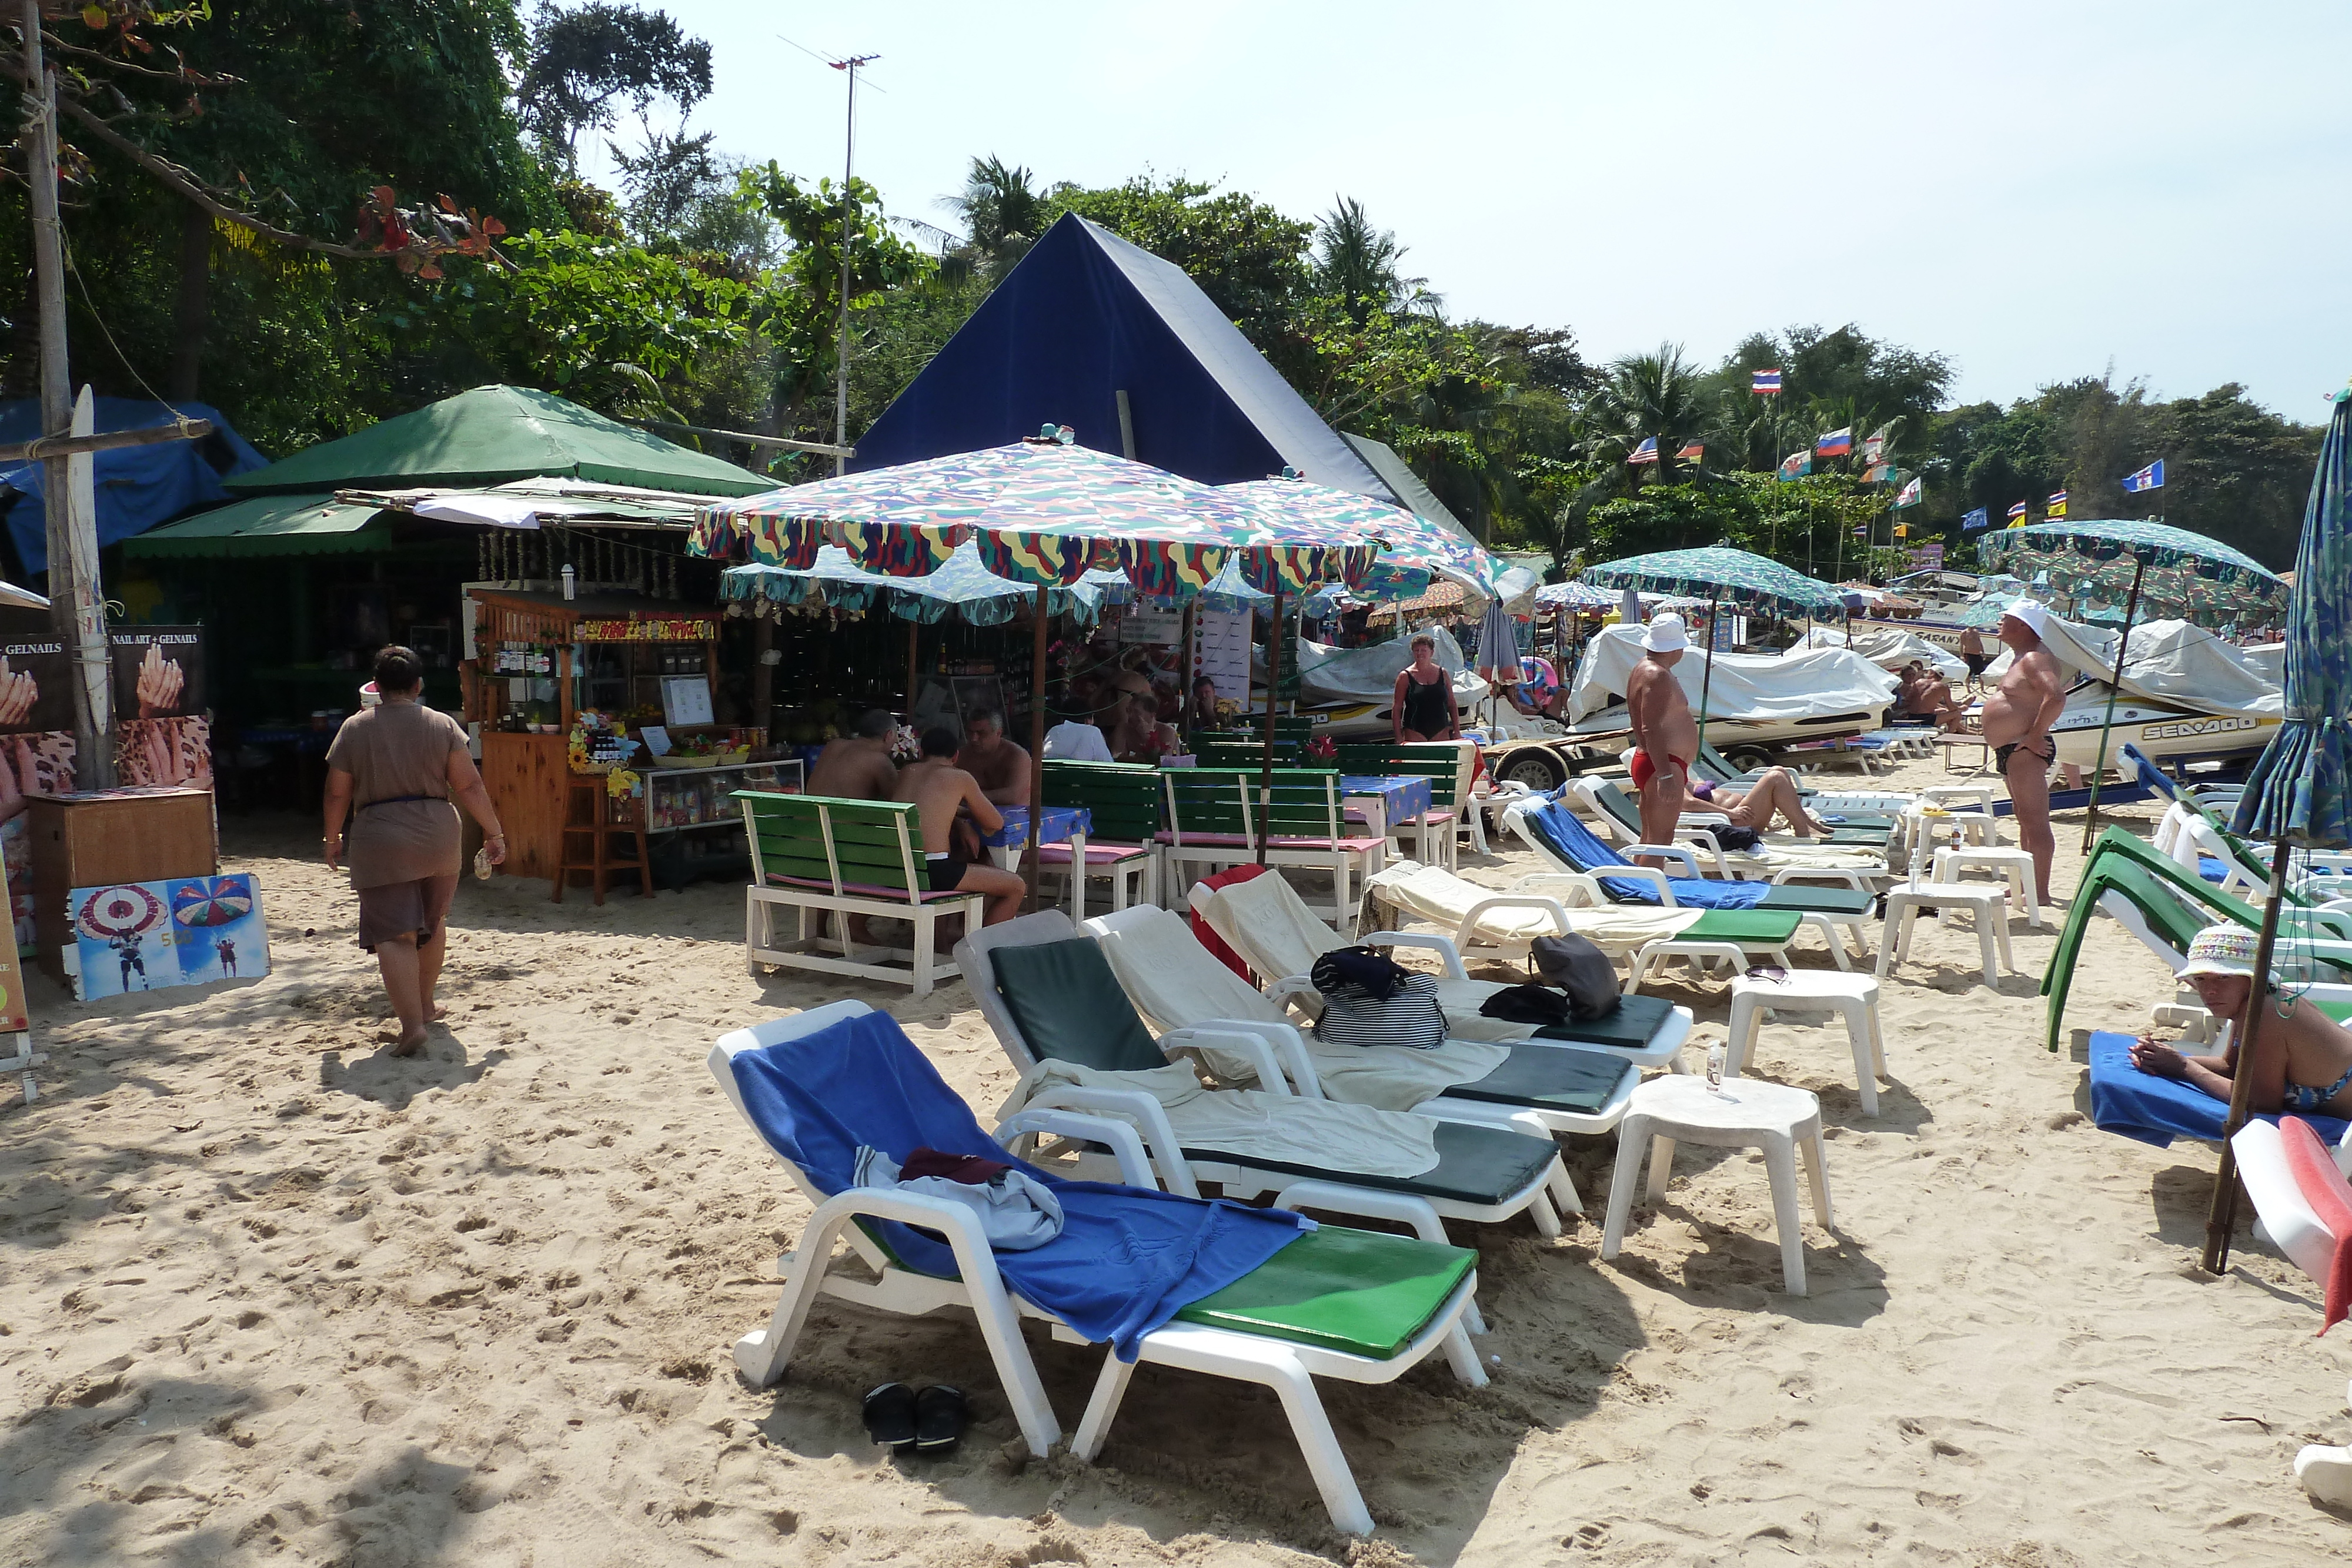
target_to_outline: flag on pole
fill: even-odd
[[[1851,426],[1838,430],[1824,434],[1818,437],[1814,450],[1817,456],[1850,455],[1853,444]]]
[[[1881,483],[1888,481],[1893,472],[1892,466],[1882,463],[1874,463],[1865,468],[1860,478],[1866,483]]]
[[[1877,464],[1884,460],[1885,445],[1891,435],[1893,422],[1889,421],[1870,435],[1864,444],[1864,461],[1869,464]]]
[[[2045,519],[2059,518],[2067,516],[2067,492],[2062,489],[2048,496],[2045,510]]]
[[[1655,463],[1657,459],[1657,444],[1654,437],[1645,437],[1625,460],[1630,466]]]
[[[2006,514],[2008,520],[2005,528],[2013,528],[2023,527],[2029,519],[2029,503],[2021,500],[2009,508]]]
[[[1786,457],[1779,466],[1779,476],[1783,482],[1810,475],[1812,468],[1812,454],[1809,451],[1801,451]]]
[[[1893,503],[1893,507],[1901,508],[1916,506],[1921,501],[1923,478],[1915,476],[1903,486]]]
[[[2165,461],[2158,459],[2122,480],[2122,489],[2127,493],[2135,493],[2165,486]]]
[[[1964,513],[1961,520],[1963,532],[1983,529],[1990,526],[1989,511],[1984,508],[1976,508]]]
[[[1899,538],[1907,538],[1909,535],[1908,524],[1898,524],[1893,529],[1893,537]]]
[[[1859,538],[1865,538],[1868,530],[1866,526],[1857,526],[1852,529],[1853,537]]]
[[[1754,371],[1751,375],[1751,392],[1761,395],[1775,395],[1781,392],[1782,371],[1778,368]]]
[[[1696,465],[1703,462],[1705,447],[1702,443],[1695,441],[1686,444],[1678,450],[1675,455],[1678,462],[1685,462]]]

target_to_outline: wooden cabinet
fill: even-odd
[[[39,964],[52,977],[64,978],[59,952],[71,939],[68,897],[73,889],[217,874],[218,860],[213,795],[207,790],[180,788],[127,789],[31,797],[27,805]]]
[[[565,801],[570,771],[566,736],[488,731],[481,736],[480,772],[508,840],[508,858],[500,869],[510,875],[553,879],[562,862]]]

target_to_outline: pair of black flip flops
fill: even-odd
[[[919,1392],[899,1382],[879,1385],[864,1396],[863,1409],[865,1427],[874,1442],[897,1453],[943,1454],[958,1446],[968,1421],[965,1396],[952,1385],[929,1385]]]

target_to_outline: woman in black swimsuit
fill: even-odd
[[[1397,742],[1459,739],[1459,716],[1448,673],[1433,662],[1434,640],[1425,634],[1412,639],[1413,661],[1398,677],[1392,702],[1392,729]]]

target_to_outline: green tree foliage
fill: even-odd
[[[530,28],[528,59],[515,94],[522,125],[567,174],[577,174],[578,139],[585,131],[613,129],[624,105],[639,119],[650,145],[658,139],[648,120],[654,105],[667,99],[682,118],[712,89],[711,51],[708,42],[687,36],[668,14],[612,0],[593,0],[567,9],[541,0]]]

